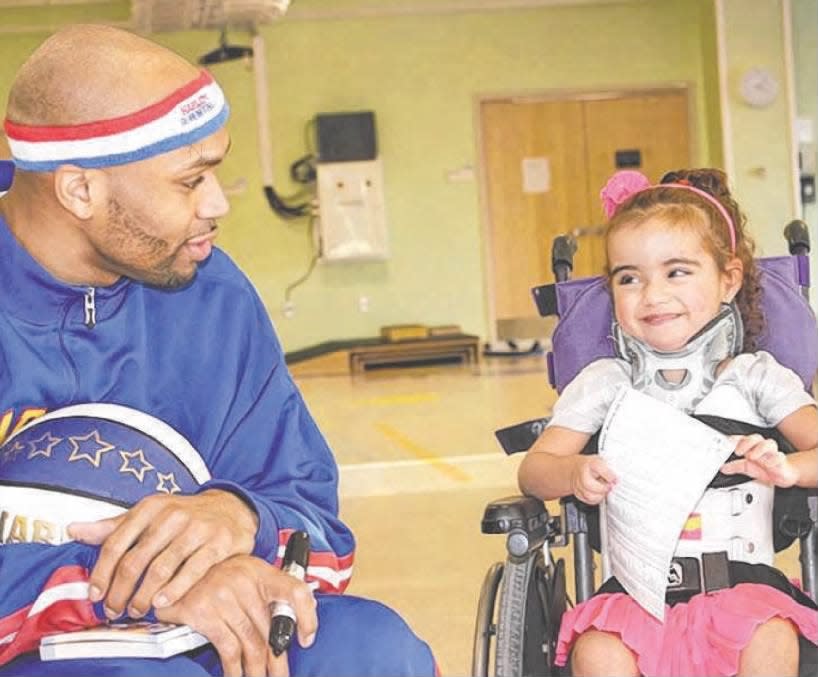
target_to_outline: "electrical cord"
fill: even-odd
[[[280,216],[285,219],[292,219],[301,218],[309,215],[311,207],[310,201],[294,205],[286,204],[278,195],[272,186],[264,186],[264,193],[271,208]]]
[[[292,180],[298,183],[309,185],[314,183],[317,179],[316,156],[310,153],[304,156],[290,165],[290,176]]]
[[[275,190],[272,185],[264,185],[263,190],[268,202],[273,211],[283,219],[292,220],[299,219],[310,215],[312,210],[312,200],[302,201],[293,205],[292,200],[299,200],[309,192],[314,193],[314,189],[310,191],[310,187],[314,186],[317,179],[317,171],[316,167],[317,157],[315,152],[313,139],[316,123],[314,118],[307,122],[304,129],[307,154],[292,163],[290,167],[290,176],[293,181],[307,187],[288,197],[282,197]]]
[[[321,255],[320,246],[315,247],[314,230],[317,217],[313,214],[310,218],[308,229],[308,236],[313,248],[313,253],[306,272],[290,284],[285,289],[285,306],[291,303],[291,298],[293,290],[305,282],[312,274]]]
[[[280,196],[280,201],[287,203],[294,201],[303,201],[307,197],[311,200],[315,197],[314,188],[311,186],[305,186],[287,196]]]
[[[308,154],[315,156],[317,156],[317,152],[314,143],[317,132],[317,118],[313,117],[307,121],[304,129],[305,137],[305,144]]]

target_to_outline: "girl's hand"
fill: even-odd
[[[743,474],[768,484],[783,487],[793,486],[798,481],[798,471],[789,461],[784,453],[779,450],[775,440],[764,438],[760,435],[755,434],[747,436],[732,436],[728,439],[737,443],[734,453],[742,458],[724,464],[721,468],[721,472],[728,475]]]
[[[571,476],[572,493],[580,500],[589,505],[597,505],[602,501],[612,488],[618,479],[608,466],[604,459],[597,455],[579,456]]]

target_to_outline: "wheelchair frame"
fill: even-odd
[[[569,674],[568,669],[554,666],[556,644],[561,618],[567,603],[565,560],[553,558],[551,547],[565,547],[573,539],[575,603],[586,601],[594,592],[594,564],[588,524],[591,508],[571,496],[560,499],[561,511],[559,515],[551,516],[541,500],[525,496],[512,496],[493,501],[485,507],[481,528],[484,534],[506,534],[506,560],[492,565],[485,576],[479,596],[474,636],[471,674],[477,677],[488,677],[492,653],[494,657],[494,676],[499,677]],[[807,498],[809,521],[804,524],[797,524],[795,536],[799,538],[802,582],[806,594],[818,603],[818,491],[810,490]],[[542,432],[547,419],[537,419],[496,431],[497,439],[508,455],[527,450]],[[557,282],[569,280],[577,244],[569,235],[555,238],[552,248],[552,268]],[[809,255],[809,237],[803,222],[793,221],[784,230],[790,255]]]

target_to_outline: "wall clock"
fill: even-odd
[[[773,103],[778,95],[779,87],[778,79],[769,69],[761,67],[753,67],[744,72],[740,79],[739,90],[742,100],[751,106],[759,108],[767,107]]]

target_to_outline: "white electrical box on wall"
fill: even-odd
[[[319,233],[321,244],[321,259],[326,262],[341,261],[382,260],[389,258],[385,213],[382,164],[379,159],[369,161],[318,163],[317,170],[319,213]]]

